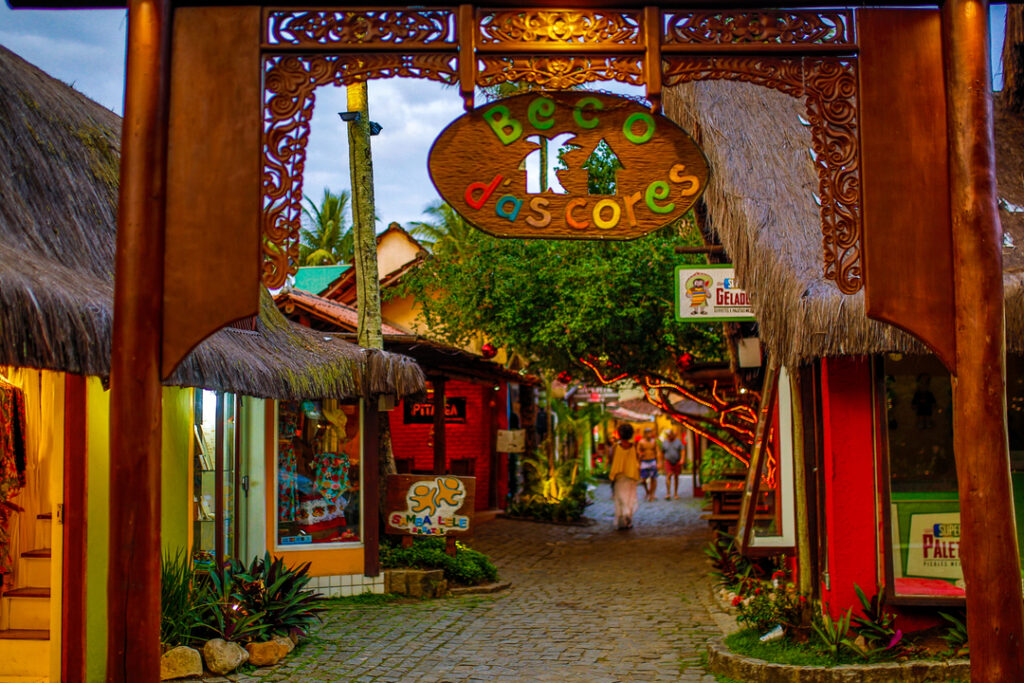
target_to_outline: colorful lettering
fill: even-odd
[[[586,200],[582,198],[576,198],[569,201],[566,206],[565,213],[565,219],[567,224],[572,228],[581,230],[586,228],[590,225],[589,221],[578,222],[573,216],[573,212],[576,208],[585,206]]]
[[[675,184],[686,183],[689,185],[680,191],[680,196],[684,197],[689,197],[697,194],[700,188],[700,179],[695,175],[682,175],[685,171],[685,165],[681,164],[674,164],[670,170],[669,175],[669,179]]]
[[[544,97],[540,97],[530,102],[528,109],[528,120],[533,127],[538,130],[547,130],[553,127],[555,120],[551,118],[555,111],[555,103],[550,98]]]
[[[624,136],[632,143],[637,145],[645,143],[653,137],[655,130],[655,122],[653,118],[649,113],[643,112],[636,112],[628,117],[624,122],[622,131]],[[642,122],[645,126],[645,130],[642,134],[638,135],[633,131],[634,125],[638,122]]]
[[[601,229],[611,229],[617,226],[621,214],[621,210],[618,204],[612,199],[604,199],[596,203],[591,215],[595,226]],[[602,211],[607,208],[611,209],[611,217],[607,220],[603,219]]]
[[[503,105],[496,105],[483,113],[483,117],[492,130],[502,143],[507,146],[518,139],[522,132],[522,126],[520,122],[511,118],[509,109]]]
[[[591,107],[595,110],[599,111],[603,109],[603,103],[595,97],[585,97],[576,102],[573,112],[573,117],[575,121],[581,128],[588,129],[593,129],[599,125],[599,119],[596,115],[590,118],[584,118],[584,107]]]
[[[552,218],[551,214],[547,209],[550,203],[548,199],[541,197],[535,197],[530,200],[529,209],[538,215],[538,217],[528,216],[525,220],[527,224],[535,228],[542,228],[547,227],[550,223]]]
[[[667,182],[658,180],[651,183],[647,188],[645,194],[645,201],[647,206],[652,212],[660,214],[666,214],[672,212],[675,207],[673,201],[661,206],[656,202],[668,199],[670,192],[670,188]]]
[[[506,218],[510,221],[514,222],[517,217],[523,201],[510,194],[502,196],[497,202],[495,209],[497,215]],[[515,207],[510,211],[504,208],[510,201]]]
[[[502,180],[502,176],[498,173],[494,178],[489,185],[482,182],[473,182],[468,185],[465,194],[465,201],[471,208],[480,209],[486,202]],[[479,198],[474,198],[473,193],[478,190],[481,192]]]

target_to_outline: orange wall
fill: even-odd
[[[273,556],[282,558],[288,566],[310,562],[310,576],[318,576],[352,574],[362,574],[364,569],[364,548],[316,549],[288,551],[276,550],[276,525],[277,503],[276,499],[277,483],[276,463],[277,455],[277,434],[276,401],[267,401],[265,451],[266,502],[265,506],[266,522],[266,546]]]

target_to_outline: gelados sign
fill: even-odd
[[[709,174],[708,162],[688,134],[666,117],[652,113],[634,100],[585,91],[522,94],[481,106],[455,120],[439,135],[430,152],[429,167],[432,179],[442,198],[471,224],[495,236],[570,239],[632,239],[658,229],[682,216],[703,193]]]

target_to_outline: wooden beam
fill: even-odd
[[[110,531],[107,612],[107,682],[159,681],[161,593],[160,578],[161,440],[162,416],[160,370],[163,308],[162,304],[171,20],[170,0],[133,0],[129,2],[125,100],[122,136],[112,341],[110,419]]]
[[[674,249],[675,253],[680,254],[725,254],[724,246],[720,245],[706,245],[704,246],[676,246]]]
[[[988,15],[988,0],[946,0],[942,10],[942,31],[946,72],[946,93],[953,257],[956,373],[953,377],[953,427],[961,522],[961,561],[966,587],[967,623],[971,646],[971,679],[974,683],[1024,680],[1024,611],[1008,449],[1005,389],[1005,351],[1001,235],[997,206],[992,98],[990,89]]]

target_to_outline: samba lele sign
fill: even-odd
[[[475,498],[475,478],[444,475],[388,475],[387,480],[386,534],[418,536],[471,535]]]
[[[429,171],[441,196],[473,226],[498,237],[625,240],[639,237],[671,223],[687,212],[704,191],[709,173],[707,160],[688,134],[668,118],[652,113],[638,102],[625,98],[585,91],[528,93],[485,104],[458,118],[439,135],[429,154]]]

